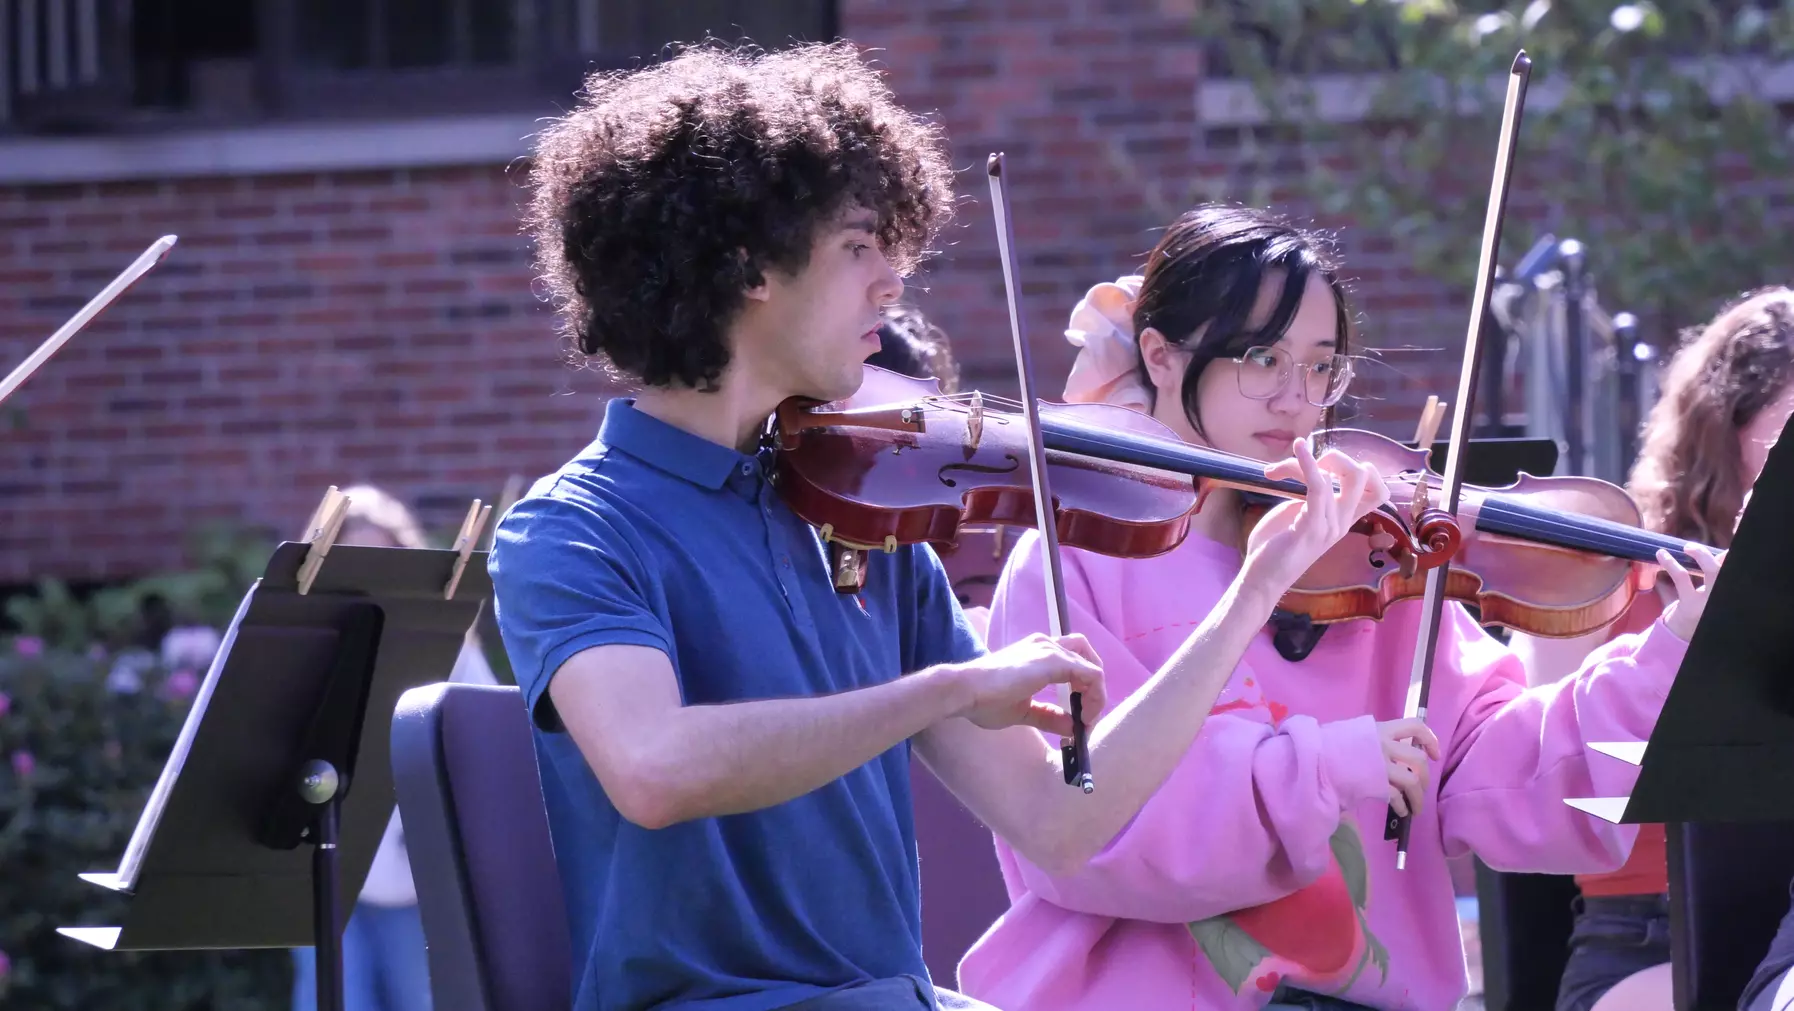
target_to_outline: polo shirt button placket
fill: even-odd
[[[774,519],[770,503],[772,495],[768,487],[762,486],[757,496],[757,501],[762,513],[769,553],[784,572],[775,572],[782,596],[795,614],[796,608],[792,600],[794,588],[789,577],[792,569],[789,554],[782,554],[775,544],[777,526]],[[755,464],[745,461],[741,466],[743,475],[751,475]]]

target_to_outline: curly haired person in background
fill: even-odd
[[[1665,372],[1660,397],[1647,420],[1628,487],[1648,529],[1722,548],[1729,547],[1744,499],[1763,468],[1770,448],[1794,410],[1794,291],[1779,287],[1752,292],[1725,307],[1704,327],[1690,330]],[[1665,831],[1662,825],[1642,825],[1627,863],[1611,873],[1580,876],[1570,951],[1558,996],[1557,1011],[1671,1009],[1669,910]],[[1615,637],[1650,627],[1675,594],[1661,582],[1653,593],[1641,593],[1627,613],[1604,630],[1578,639],[1556,640],[1513,635],[1512,646],[1526,661],[1533,685],[1554,682],[1574,671],[1587,653]]]
[[[959,368],[953,356],[947,335],[914,306],[900,304],[885,308],[878,330],[881,348],[867,359],[866,363],[914,378],[935,378],[944,394],[953,394],[958,390]]]
[[[970,1007],[974,1003],[932,984],[922,954],[910,749],[980,818],[1036,858],[1060,867],[1085,859],[1128,820],[1188,744],[1256,623],[1218,616],[1201,648],[1163,683],[1164,706],[1112,714],[1092,736],[1090,758],[1106,778],[1095,796],[1068,787],[1041,732],[1069,734],[1069,714],[1033,696],[1066,683],[1101,711],[1099,662],[1080,636],[1037,636],[990,653],[967,622],[934,551],[922,544],[871,553],[860,593],[837,591],[820,534],[793,513],[769,480],[768,418],[791,396],[830,401],[853,395],[879,342],[878,325],[953,206],[947,149],[935,129],[903,110],[851,43],[760,53],[699,47],[641,71],[593,75],[574,110],[543,133],[534,158],[530,216],[541,269],[577,347],[637,389],[608,403],[596,441],[526,494],[501,520],[490,560],[498,624],[533,726],[547,811],[571,924],[574,1011],[700,1006],[709,1011]],[[1311,457],[1289,465],[1316,489],[1304,512],[1252,570],[1253,595],[1280,594],[1330,529],[1369,510],[1366,474],[1335,464],[1343,495]]]

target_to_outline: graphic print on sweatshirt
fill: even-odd
[[[1316,881],[1284,897],[1263,904],[1187,924],[1190,933],[1221,979],[1238,995],[1253,987],[1268,994],[1285,982],[1317,993],[1342,994],[1358,981],[1367,968],[1374,967],[1386,983],[1389,969],[1389,953],[1370,931],[1365,915],[1368,898],[1368,872],[1362,842],[1355,827],[1343,818],[1329,841],[1333,861]]]
[[[1269,995],[1283,982],[1319,993],[1344,994],[1370,966],[1379,971],[1381,983],[1387,981],[1390,955],[1370,930],[1366,919],[1369,874],[1361,838],[1349,820],[1343,817],[1329,841],[1332,860],[1326,871],[1314,882],[1280,899],[1187,924],[1191,935],[1216,972],[1237,996],[1251,986]],[[1210,713],[1261,711],[1273,728],[1281,725],[1291,708],[1266,696],[1254,677],[1243,678],[1237,698],[1225,699],[1232,691],[1225,691]]]

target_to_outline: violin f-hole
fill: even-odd
[[[957,487],[956,481],[946,476],[948,471],[957,470],[964,470],[976,473],[997,474],[1013,472],[1020,467],[1020,460],[1013,454],[1005,454],[1004,458],[1009,466],[969,463],[955,463],[943,465],[937,473],[938,480],[948,487]]]

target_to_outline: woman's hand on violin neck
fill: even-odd
[[[1257,583],[1278,599],[1327,551],[1343,537],[1359,519],[1388,501],[1388,489],[1382,476],[1374,465],[1357,461],[1334,449],[1315,459],[1308,439],[1297,439],[1294,444],[1294,457],[1267,468],[1266,476],[1272,480],[1299,479],[1307,486],[1306,498],[1289,500],[1271,509],[1250,533],[1242,579]]]
[[[1035,696],[1051,685],[1067,683],[1072,691],[1082,693],[1081,714],[1086,726],[1094,722],[1106,703],[1100,658],[1082,635],[1073,634],[1056,637],[1037,633],[971,661],[936,669],[937,674],[952,678],[961,704],[954,713],[987,730],[1025,724],[1047,733],[1068,737],[1074,732],[1070,714],[1062,707],[1037,700]]]
[[[1703,579],[1699,586],[1695,585],[1690,573],[1666,551],[1658,550],[1657,563],[1667,572],[1676,591],[1676,600],[1665,610],[1663,621],[1672,633],[1685,642],[1690,641],[1704,611],[1713,586],[1723,564],[1726,552],[1716,555],[1701,545],[1690,543],[1683,547],[1686,553],[1695,560],[1701,571]]]

